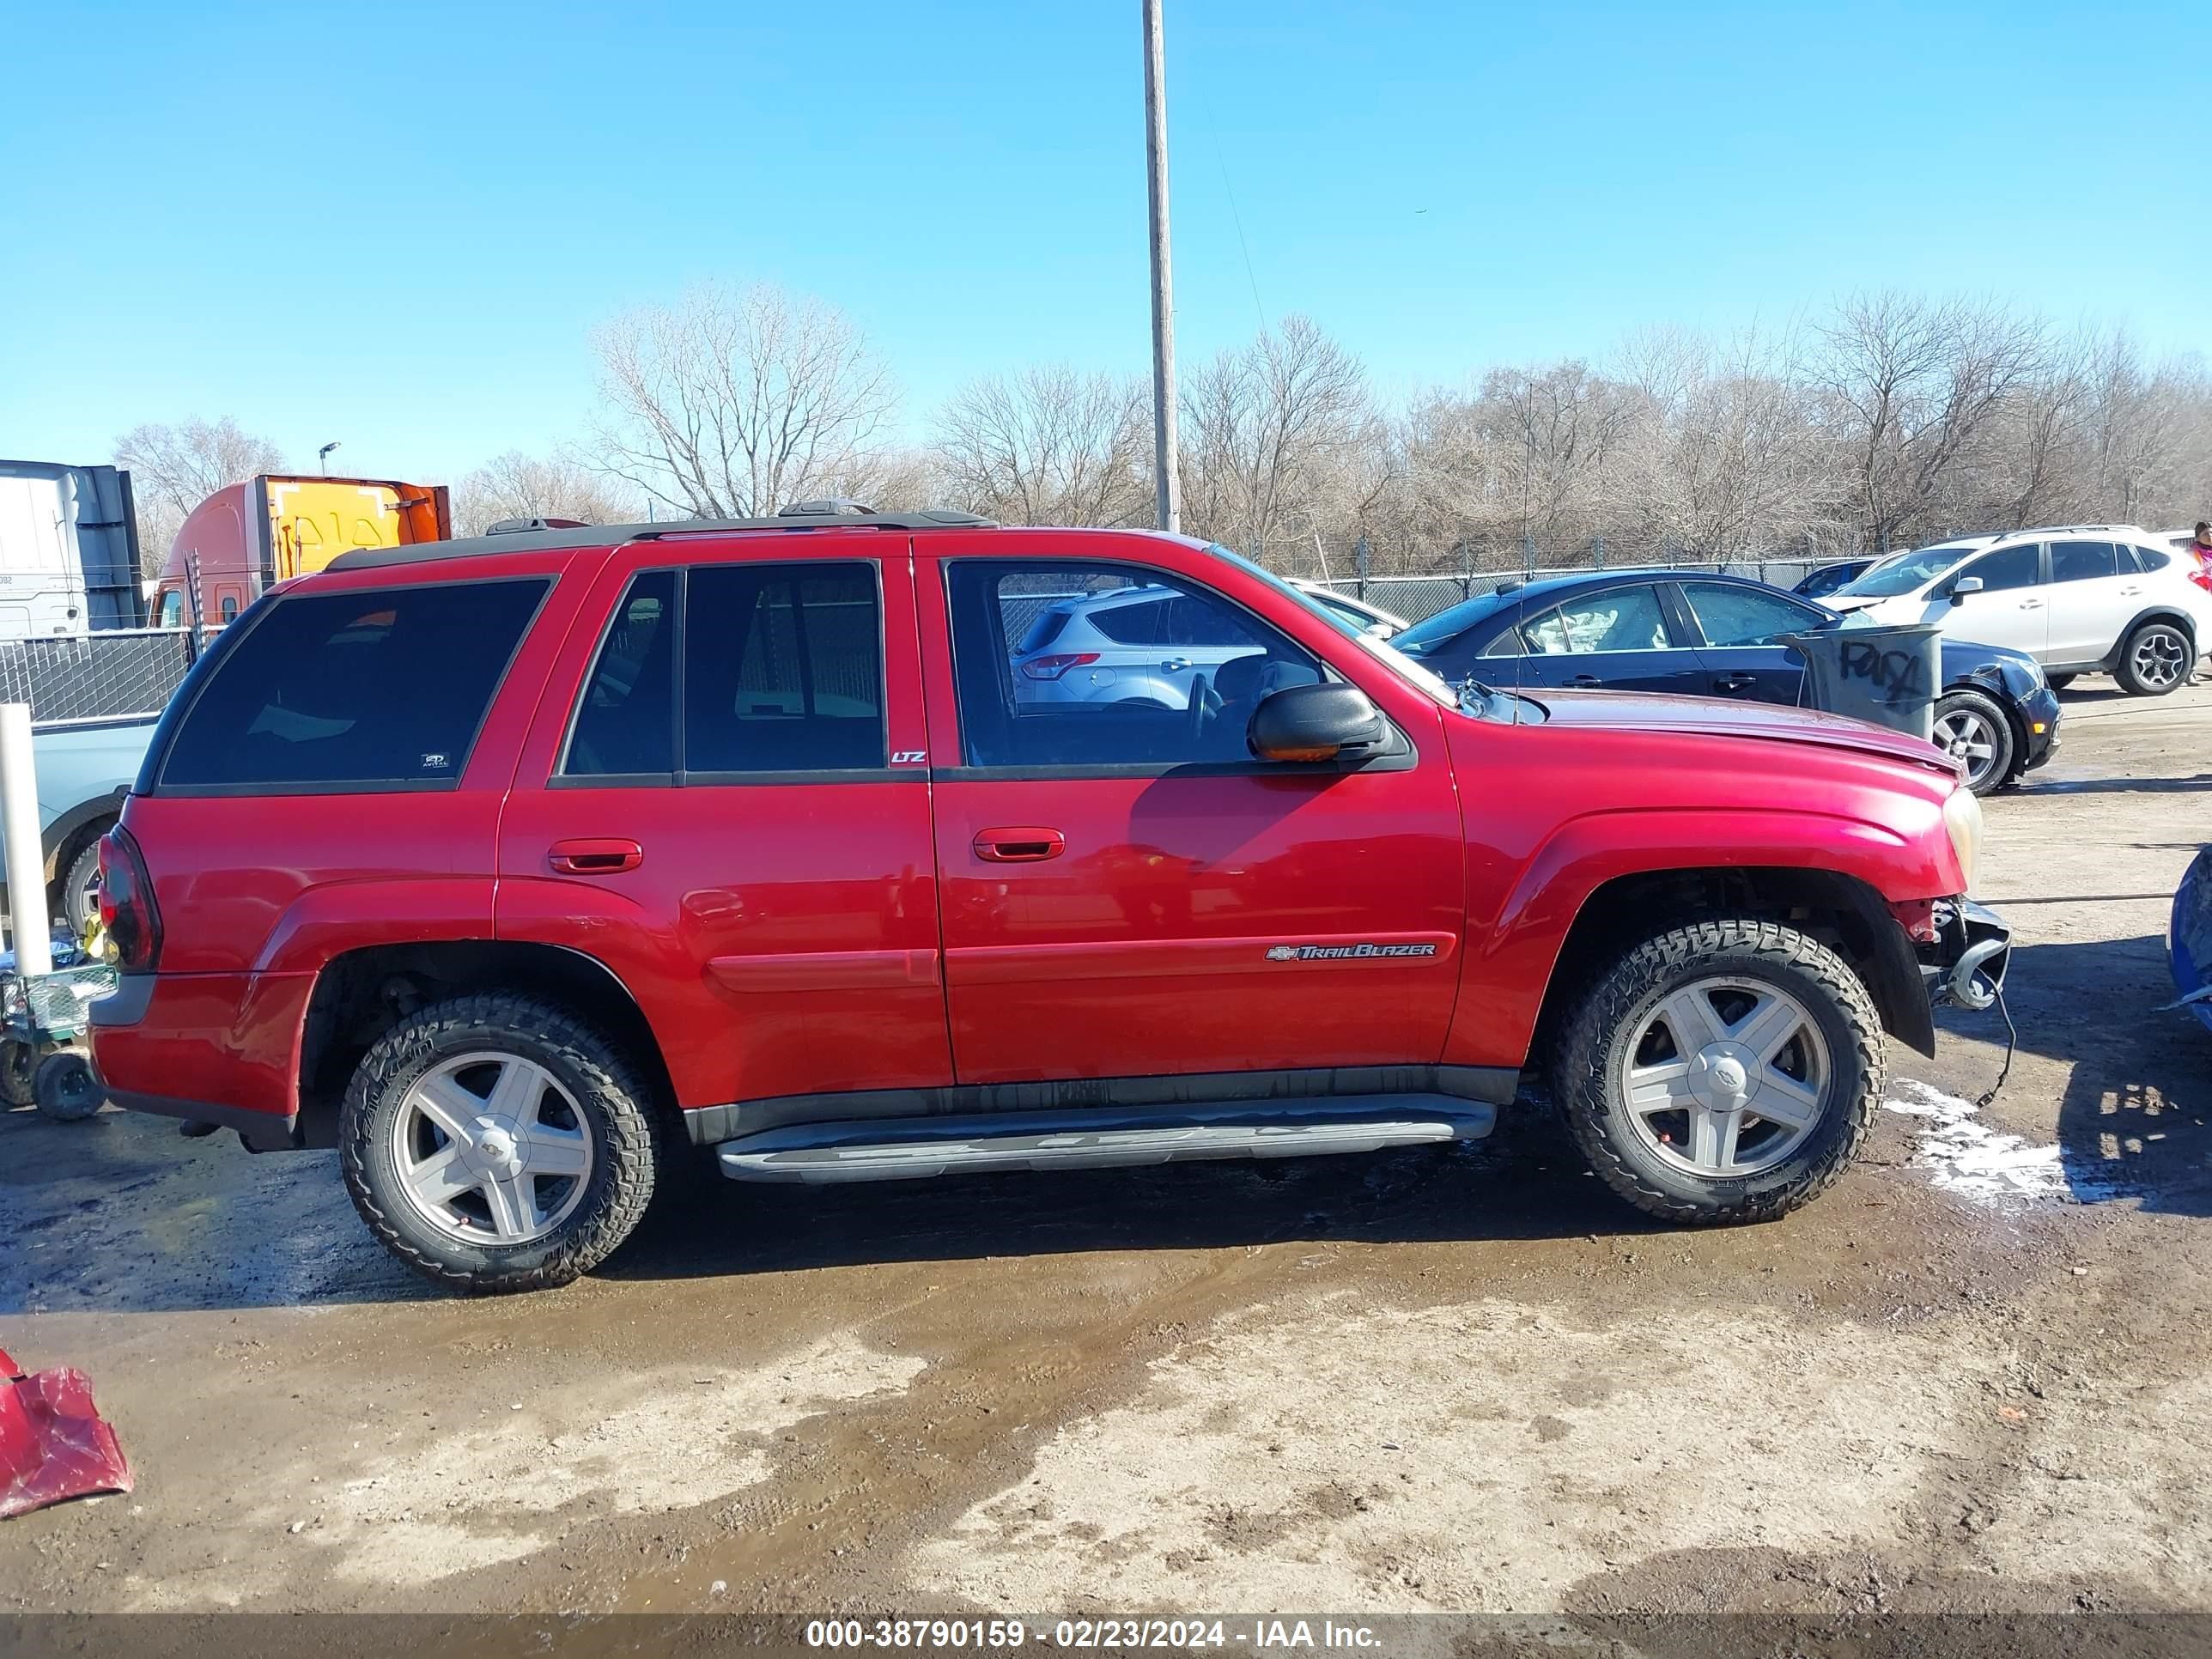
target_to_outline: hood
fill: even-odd
[[[1851,750],[1957,774],[1957,765],[1934,745],[1914,737],[1843,716],[1791,706],[1728,702],[1714,698],[1595,690],[1564,691],[1547,690],[1531,696],[1547,709],[1550,724],[1646,732],[1665,732],[1809,744]]]
[[[1837,592],[1823,596],[1819,602],[1832,611],[1847,612],[1870,608],[1886,602],[1881,598],[1856,595],[1845,592]]]

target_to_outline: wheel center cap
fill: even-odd
[[[1741,1044],[1722,1042],[1705,1046],[1692,1062],[1688,1080],[1693,1095],[1709,1109],[1724,1111],[1742,1108],[1756,1091],[1757,1063],[1753,1056]]]
[[[475,1133],[462,1154],[470,1166],[483,1175],[503,1179],[520,1173],[522,1164],[520,1136],[514,1125],[502,1119],[480,1117],[474,1125]]]

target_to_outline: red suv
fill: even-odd
[[[1002,528],[959,514],[880,515],[823,503],[769,520],[562,530],[353,553],[270,592],[217,640],[173,702],[103,858],[103,902],[123,989],[95,1007],[94,1060],[119,1104],[231,1126],[255,1150],[335,1144],[361,1215],[407,1261],[448,1285],[501,1291],[563,1283],[617,1247],[677,1162],[705,1147],[733,1179],[813,1182],[1353,1151],[1484,1135],[1534,1065],[1599,1174],[1632,1204],[1685,1223],[1777,1217],[1834,1180],[1865,1133],[1881,1082],[1885,1031],[1929,1051],[1932,989],[1984,1005],[2006,956],[2002,924],[1966,901],[1980,816],[1954,763],[1925,743],[1820,714],[1689,698],[1453,687],[1224,549],[1149,532]],[[1115,653],[1036,647],[1039,619],[1136,588],[1143,606],[1115,609]]]

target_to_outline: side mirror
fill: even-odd
[[[1954,605],[1960,604],[1969,594],[1979,592],[1984,590],[1984,579],[1970,575],[1960,578],[1952,586],[1948,596],[1950,603]]]
[[[1346,758],[1377,747],[1386,739],[1387,723],[1364,693],[1348,684],[1310,684],[1283,688],[1265,697],[1255,709],[1248,728],[1248,744],[1253,755],[1264,762],[1315,763]]]

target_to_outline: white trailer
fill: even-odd
[[[112,466],[0,460],[0,640],[82,635],[94,630],[143,626],[145,615],[129,475]]]

